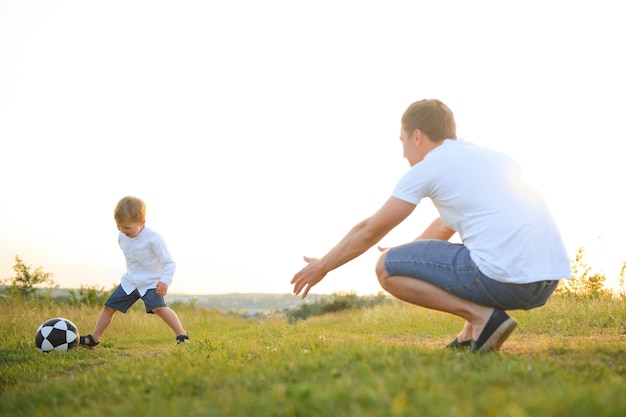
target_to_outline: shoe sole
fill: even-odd
[[[511,334],[517,326],[517,322],[511,318],[509,318],[501,324],[485,342],[479,349],[475,350],[477,352],[487,352],[495,350],[498,350]]]
[[[447,345],[446,344],[446,348],[451,349],[462,349],[471,348],[472,344],[472,341],[470,340],[459,342],[457,338],[454,339],[454,340]]]

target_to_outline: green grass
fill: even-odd
[[[291,325],[281,318],[249,320],[200,309],[181,309],[177,311],[192,338],[191,344],[176,346],[172,332],[155,316],[144,314],[139,306],[125,315],[117,314],[102,343],[95,350],[77,349],[64,353],[39,354],[34,346],[34,331],[47,318],[62,316],[72,320],[84,334],[90,331],[100,309],[33,306],[2,301],[0,305],[0,416],[64,416],[72,414],[102,416],[439,416],[626,416],[626,304],[623,300],[595,299],[582,301],[553,297],[545,307],[530,311],[513,311],[520,325],[499,353],[473,354],[442,349],[462,326],[457,318],[397,303],[392,305],[321,316]]]

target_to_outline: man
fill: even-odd
[[[412,167],[399,181],[391,196],[376,213],[354,226],[346,236],[321,259],[304,257],[307,265],[293,277],[294,293],[304,296],[329,272],[362,254],[410,215],[422,198],[430,198],[440,214],[414,242],[384,250],[376,266],[376,273],[383,288],[397,298],[415,305],[452,314],[465,320],[464,328],[447,347],[454,348],[470,347],[472,352],[485,352],[498,349],[514,330],[516,323],[504,310],[529,309],[544,305],[557,286],[560,279],[570,278],[570,262],[558,230],[542,197],[522,181],[520,168],[512,159],[500,153],[456,138],[456,124],[451,110],[439,100],[421,100],[409,106],[402,117],[400,138],[405,157]],[[455,244],[448,241],[457,231],[463,244]]]

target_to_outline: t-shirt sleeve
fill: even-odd
[[[428,183],[425,171],[420,165],[422,162],[412,167],[410,170],[403,175],[396,185],[392,193],[392,196],[406,202],[413,204],[418,205],[424,197],[428,197]]]

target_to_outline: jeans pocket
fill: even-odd
[[[512,308],[527,310],[544,305],[556,287],[555,281],[540,281],[526,284],[502,284],[505,290],[511,298],[515,300],[516,306]]]

